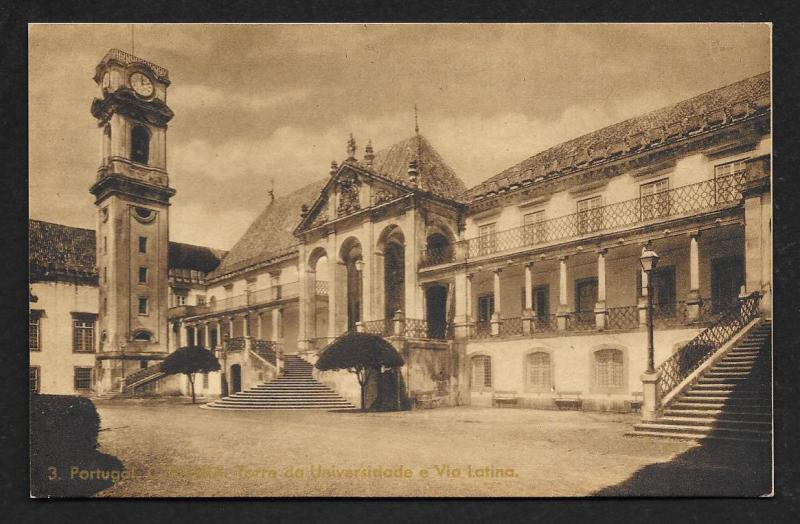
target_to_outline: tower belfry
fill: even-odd
[[[167,355],[169,204],[175,190],[170,187],[166,163],[166,141],[167,125],[174,115],[166,103],[166,92],[170,83],[167,69],[117,49],[111,49],[97,65],[94,77],[100,95],[92,102],[91,113],[97,119],[101,145],[100,161],[96,180],[90,189],[97,208],[97,263],[99,275],[100,305],[98,319],[100,337],[98,356],[98,385],[101,392],[121,388],[125,376],[162,359]]]

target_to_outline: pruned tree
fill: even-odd
[[[194,374],[216,371],[220,371],[220,365],[213,353],[202,347],[196,346],[187,346],[179,349],[169,355],[161,362],[160,367],[161,371],[167,375],[178,374],[185,374],[190,384],[192,399],[192,403],[195,404]]]
[[[384,368],[398,368],[404,364],[403,358],[391,344],[379,336],[364,333],[350,332],[339,337],[335,340],[322,351],[316,364],[317,369],[324,371],[329,370],[346,370],[355,374],[361,389],[361,410],[365,411],[366,391],[366,386],[374,371],[380,372]]]

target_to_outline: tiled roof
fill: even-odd
[[[208,278],[212,279],[294,251],[299,242],[292,232],[301,220],[300,211],[303,204],[311,208],[330,179],[326,177],[276,199],[266,207],[225,257],[220,265]],[[416,135],[375,153],[372,169],[366,168],[363,162],[356,162],[360,168],[369,170],[408,187],[408,163],[420,155],[419,182],[422,189],[446,198],[459,199],[466,189],[463,183],[422,135]]]
[[[30,219],[29,224],[29,265],[32,277],[46,274],[75,274],[87,276],[96,276],[96,235],[94,230]],[[169,242],[169,269],[186,269],[200,271],[206,273],[214,269],[224,255],[225,251],[182,243]]]
[[[286,195],[274,199],[254,221],[225,257],[217,269],[208,277],[212,279],[245,268],[255,263],[277,257],[295,250],[298,243],[292,232],[300,220],[300,211],[303,204],[311,206],[317,199],[329,179],[320,179]]]
[[[542,177],[552,177],[588,166],[616,159],[627,154],[654,147],[723,125],[734,120],[742,119],[751,114],[768,110],[770,106],[770,73],[763,73],[705,93],[673,105],[595,131],[545,150],[509,168],[467,191],[466,200],[471,201],[515,185],[526,185]]]
[[[464,183],[446,163],[425,137],[420,133],[375,153],[372,170],[403,185],[409,186],[408,173],[408,165],[410,160],[419,158],[419,187],[436,195],[454,200],[460,200],[466,190]]]

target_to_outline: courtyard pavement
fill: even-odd
[[[99,451],[117,457],[124,465],[127,478],[96,494],[102,497],[225,496],[231,497],[334,496],[504,496],[758,495],[770,492],[768,452],[734,446],[624,437],[638,419],[637,415],[463,407],[393,413],[321,412],[253,412],[204,410],[181,401],[98,401],[101,424]]]

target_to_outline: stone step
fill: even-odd
[[[690,434],[694,433],[705,434],[714,434],[726,436],[748,436],[769,438],[771,435],[771,429],[735,428],[724,428],[707,425],[667,424],[656,421],[651,422],[645,422],[633,425],[636,430],[652,431],[656,431],[668,433],[675,433]]]
[[[685,417],[698,417],[702,418],[711,417],[716,419],[735,420],[743,420],[762,421],[771,422],[771,417],[770,413],[766,413],[755,411],[743,411],[732,413],[724,410],[714,409],[667,409],[664,413],[664,417],[674,417],[678,418]]]
[[[737,442],[750,442],[769,443],[770,439],[766,438],[747,436],[725,436],[713,434],[676,433],[670,433],[657,431],[637,430],[636,431],[625,433],[626,436],[637,437],[663,438],[679,440],[693,440],[698,441],[713,440]]]
[[[726,418],[710,416],[704,417],[692,416],[694,417],[685,416],[667,416],[665,415],[657,420],[657,422],[672,425],[712,426],[713,427],[736,428],[771,429],[771,422],[759,420],[744,420],[733,418]]]

